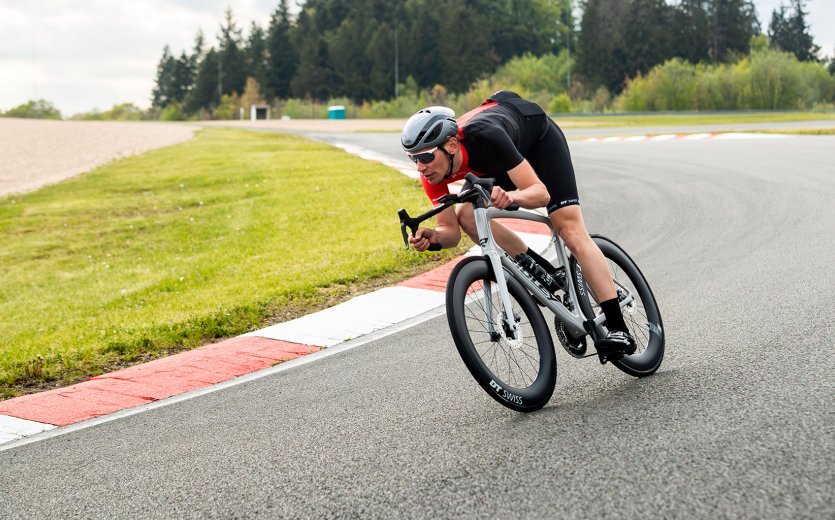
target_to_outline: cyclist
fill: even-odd
[[[514,203],[526,209],[546,207],[554,227],[582,268],[584,277],[597,298],[606,317],[607,336],[596,343],[597,348],[609,357],[634,353],[636,347],[621,314],[615,287],[604,256],[587,232],[582,216],[573,168],[566,140],[561,130],[538,105],[508,91],[498,91],[478,107],[455,120],[452,109],[436,106],[421,109],[407,121],[401,135],[401,146],[416,165],[425,191],[434,205],[441,196],[449,193],[448,184],[462,179],[470,172],[480,177],[492,177],[497,180],[491,195],[493,207],[503,209]],[[433,243],[449,249],[459,243],[462,229],[476,243],[478,239],[472,205],[463,204],[446,209],[436,216],[437,228],[421,228],[408,240],[417,251],[424,251]],[[553,274],[556,269],[534,251],[530,250],[516,234],[496,222],[491,222],[492,231],[499,246],[512,256],[524,252]]]

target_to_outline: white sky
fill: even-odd
[[[225,9],[229,5],[246,35],[253,19],[264,27],[279,1],[271,0],[0,0],[0,110],[7,110],[33,98],[43,98],[55,104],[65,117],[95,108],[106,110],[118,103],[132,102],[143,108],[148,106],[158,62],[165,44],[169,44],[176,56],[184,49],[190,52],[197,31],[202,28],[208,44],[214,44]],[[831,55],[835,46],[835,0],[810,0],[807,6],[812,33],[817,43]],[[755,0],[764,32],[779,0]]]

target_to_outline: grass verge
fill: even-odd
[[[375,163],[367,162],[331,147],[287,135],[224,129],[205,129],[189,142],[119,161],[34,193],[0,198],[0,322],[5,337],[0,349],[0,399],[78,381],[93,375],[218,340],[321,309],[378,286],[393,283],[453,258],[467,246],[431,255],[404,252],[396,216],[399,206],[417,211],[430,206],[418,183]]]

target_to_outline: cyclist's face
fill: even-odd
[[[433,153],[435,158],[429,163],[417,162],[417,168],[419,173],[431,184],[438,184],[443,181],[444,177],[449,170],[449,157],[439,149],[435,149]]]

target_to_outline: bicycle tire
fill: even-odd
[[[635,353],[612,361],[612,364],[627,374],[637,377],[644,377],[653,374],[662,364],[665,348],[665,337],[662,319],[656,300],[646,279],[634,261],[623,249],[610,239],[597,235],[591,236],[601,250],[608,263],[614,279],[625,286],[636,295],[635,304],[624,308],[624,320],[638,345]],[[592,319],[601,311],[582,275],[581,268],[573,256],[569,262],[573,283],[578,296],[579,306],[587,319]]]
[[[522,336],[510,337],[497,320],[500,337],[491,336],[487,330],[484,304],[485,286],[490,289],[491,301],[496,302],[492,313],[494,317],[500,314],[494,274],[486,257],[471,257],[460,262],[451,273],[446,291],[446,305],[448,321],[454,342],[463,361],[478,384],[494,399],[508,408],[521,412],[530,412],[542,408],[550,399],[555,388],[557,369],[553,341],[542,313],[530,294],[505,270],[507,285],[514,311],[521,319]],[[529,344],[532,339],[536,345]]]

